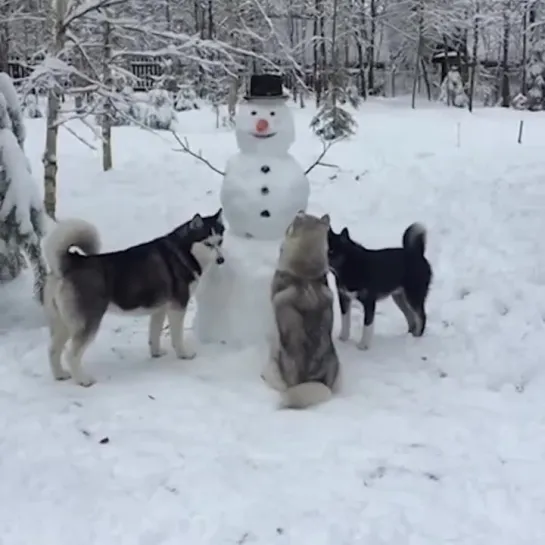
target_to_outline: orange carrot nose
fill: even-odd
[[[265,119],[259,119],[256,124],[256,131],[259,133],[263,133],[267,131],[269,127],[269,122]]]

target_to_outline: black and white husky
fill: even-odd
[[[97,229],[86,221],[76,219],[60,221],[44,241],[44,254],[50,269],[45,288],[44,305],[50,331],[49,361],[54,379],[63,380],[71,377],[81,386],[91,386],[95,380],[82,369],[82,354],[93,340],[107,311],[126,314],[146,314],[150,316],[149,329],[149,347],[152,358],[161,356],[160,337],[165,318],[169,320],[172,346],[178,358],[191,359],[196,353],[184,341],[184,320],[188,303],[205,268],[214,261],[220,265],[224,260],[221,250],[224,229],[220,209],[214,216],[202,217],[198,214],[165,236],[116,252],[100,253],[100,241]],[[70,346],[67,352],[68,371],[63,368],[61,361],[62,354],[68,341]]]
[[[328,256],[330,268],[335,276],[342,318],[340,340],[349,340],[351,321],[350,313],[351,301],[356,298],[362,305],[364,310],[364,324],[361,339],[358,344],[359,349],[368,349],[372,338],[376,301],[390,296],[406,318],[410,333],[417,338],[423,334],[426,326],[425,303],[432,277],[432,268],[425,257],[426,235],[425,226],[415,222],[404,231],[402,242],[402,247],[370,250],[352,240],[346,227],[338,235],[330,229],[328,237]]]

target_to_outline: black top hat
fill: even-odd
[[[250,81],[250,87],[249,92],[244,97],[245,100],[260,99],[286,99],[290,97],[283,93],[283,81],[282,76],[273,74],[263,74],[259,75],[252,75]]]

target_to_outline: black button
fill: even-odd
[[[268,173],[270,171],[270,167],[268,165],[264,165],[261,167],[261,171],[264,173]]]
[[[263,210],[260,214],[261,217],[270,217],[270,212],[267,210]]]
[[[264,195],[267,195],[269,192],[269,188],[267,186],[263,186],[261,189],[261,193]]]

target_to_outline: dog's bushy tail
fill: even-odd
[[[412,223],[405,231],[402,240],[403,249],[413,254],[416,254],[420,257],[424,257],[427,239],[427,231],[424,225],[420,223]]]
[[[282,392],[281,408],[302,409],[328,401],[332,397],[332,393],[331,389],[321,382],[304,382],[288,389]]]
[[[96,227],[87,221],[79,219],[68,219],[60,221],[55,225],[50,233],[45,237],[43,245],[45,259],[53,274],[58,276],[62,276],[68,267],[70,256],[70,248],[76,248],[81,253],[88,255],[99,253],[101,244],[98,231]]]

